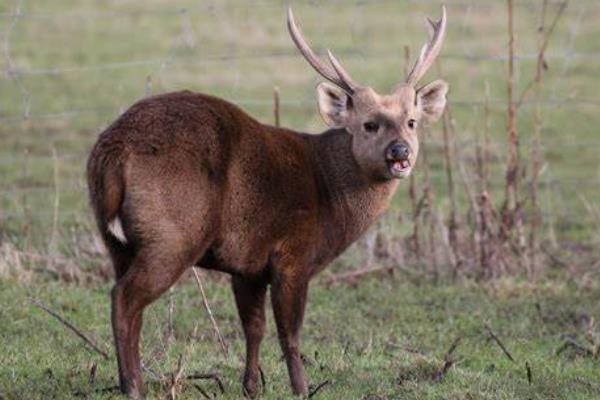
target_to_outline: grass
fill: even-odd
[[[306,371],[311,383],[329,382],[313,398],[330,399],[376,399],[583,399],[600,398],[600,386],[597,382],[598,358],[579,354],[571,347],[557,354],[567,334],[582,345],[590,347],[583,336],[582,324],[600,315],[600,291],[567,283],[528,285],[505,279],[482,287],[472,283],[431,285],[427,283],[407,283],[397,277],[365,279],[357,287],[312,285],[301,347],[306,359]],[[0,338],[3,350],[0,356],[0,396],[5,399],[71,398],[76,391],[94,399],[112,398],[115,393],[102,393],[100,389],[116,385],[116,370],[109,324],[109,286],[68,287],[53,281],[43,285],[24,286],[4,281],[0,286]],[[215,316],[230,347],[228,360],[220,352],[196,288],[189,279],[176,289],[174,323],[176,342],[170,347],[163,342],[166,325],[166,299],[160,300],[146,311],[142,346],[145,363],[153,370],[168,374],[175,370],[179,355],[183,355],[185,373],[217,371],[223,378],[225,393],[217,398],[236,399],[241,397],[240,377],[243,370],[243,339],[229,287],[223,280],[210,281],[207,290]],[[262,366],[266,376],[266,389],[262,399],[290,398],[287,373],[277,342],[272,317],[269,311],[268,333],[262,348]],[[97,341],[111,355],[108,361],[87,350],[80,341],[56,321],[29,303],[29,298],[37,298],[61,314]],[[441,379],[434,379],[444,364],[444,356],[457,337],[463,338],[452,355],[456,362]],[[150,398],[165,398],[167,390],[146,372]],[[178,398],[199,398],[200,394],[189,381],[178,387]],[[513,356],[515,363],[509,360],[483,327],[488,324]],[[218,390],[210,381],[199,381],[200,385],[210,393]],[[166,356],[154,360],[152,354],[166,348]],[[97,365],[95,381],[90,382],[90,368]],[[525,362],[531,366],[532,380],[527,379]]]

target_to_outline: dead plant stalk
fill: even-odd
[[[481,274],[490,276],[491,268],[490,257],[491,233],[489,219],[489,209],[490,207],[488,190],[489,186],[488,177],[489,149],[490,109],[490,89],[489,82],[486,81],[484,85],[485,89],[484,114],[484,123],[481,135],[477,136],[476,159],[476,165],[479,184],[478,221],[479,231],[478,235],[479,245],[479,262],[481,269]]]
[[[204,307],[208,315],[216,335],[225,358],[228,358],[228,351],[227,346],[221,334],[218,326],[214,317],[204,290],[203,283],[195,266],[192,270],[199,289],[201,294]]]
[[[415,256],[418,263],[421,259],[420,220],[420,210],[421,208],[417,199],[417,186],[415,174],[411,174],[409,178],[409,197],[411,201],[413,222],[413,241]],[[404,50],[405,65],[404,70],[405,74],[409,73],[410,65],[410,48],[405,45]]]
[[[519,244],[523,243],[521,214],[517,212],[519,183],[520,164],[519,155],[519,140],[516,121],[516,104],[514,100],[515,60],[516,46],[514,30],[514,13],[513,0],[507,0],[508,28],[509,41],[508,48],[507,91],[507,128],[508,154],[505,183],[505,197],[502,209],[502,214],[500,230],[500,236],[503,242],[508,242],[511,238],[511,234],[513,227],[517,226]]]
[[[551,35],[558,21],[566,8],[567,2],[561,3],[554,19],[548,29],[545,29],[545,20],[548,0],[544,0],[542,7],[540,28],[540,39],[536,67],[536,73],[532,81],[535,88],[535,97],[534,132],[531,153],[531,179],[529,187],[532,212],[532,216],[530,224],[529,244],[528,276],[532,280],[536,279],[537,275],[537,255],[539,251],[539,243],[537,233],[541,223],[541,212],[538,197],[539,178],[542,164],[541,131],[543,127],[542,108],[543,81],[546,68],[545,53]],[[523,99],[527,89],[524,89],[522,97]]]
[[[451,106],[447,105],[442,118],[443,140],[443,146],[448,193],[450,201],[450,207],[448,219],[448,238],[452,253],[452,261],[454,268],[454,274],[456,277],[459,273],[462,265],[462,259],[460,254],[457,233],[458,229],[457,214],[457,205],[454,178],[453,173],[455,154],[454,147],[450,144],[455,142],[455,133],[453,128],[450,107]],[[437,65],[438,74],[443,77],[444,75],[440,62],[438,60]]]
[[[274,124],[276,127],[280,127],[280,90],[278,87],[274,87],[273,94],[273,108],[274,120]]]

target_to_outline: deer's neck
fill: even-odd
[[[352,153],[352,136],[343,130],[333,130],[314,137],[313,150],[320,199],[323,242],[327,248],[323,250],[321,257],[325,263],[329,261],[340,253],[357,239],[388,207],[398,184],[397,180],[378,181],[365,175],[359,167]]]

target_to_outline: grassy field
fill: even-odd
[[[9,0],[0,2],[0,250],[0,399],[111,398],[117,394],[103,389],[116,385],[116,370],[109,321],[110,266],[98,240],[88,206],[84,176],[86,157],[99,132],[135,101],[148,95],[183,89],[215,94],[236,103],[263,122],[272,122],[273,87],[281,89],[282,125],[315,133],[326,129],[316,110],[315,86],[320,80],[294,48],[285,26],[286,3],[278,0],[139,1]],[[550,41],[542,104],[544,161],[541,190],[544,223],[541,241],[547,240],[552,229],[563,249],[575,249],[572,253],[561,252],[543,279],[533,285],[508,277],[482,284],[470,281],[432,283],[424,265],[398,266],[395,276],[368,277],[355,286],[326,284],[323,276],[312,286],[302,344],[308,377],[313,385],[328,382],[314,395],[314,399],[600,399],[599,360],[600,342],[594,320],[600,317],[600,288],[595,281],[597,261],[570,263],[580,248],[597,245],[600,222],[600,195],[598,66],[600,59],[600,3],[593,0],[571,0]],[[505,167],[506,63],[507,43],[505,3],[500,1],[448,0],[449,30],[440,63],[451,88],[449,100],[456,131],[456,163],[472,183],[475,142],[485,129],[486,84],[489,88],[490,175],[494,203],[501,202]],[[439,16],[438,1],[380,0],[326,1],[290,1],[307,38],[321,54],[329,47],[358,81],[385,92],[402,79],[405,45],[415,52],[426,38],[423,16]],[[240,378],[243,366],[243,338],[226,278],[207,279],[208,297],[230,350],[227,360],[220,351],[196,288],[188,277],[175,289],[174,343],[165,343],[167,299],[161,299],[146,312],[143,349],[150,398],[166,398],[168,388],[158,379],[174,372],[181,355],[185,373],[217,371],[226,386],[224,394],[210,381],[187,381],[177,386],[178,398],[202,398],[194,383],[223,399],[241,399]],[[517,91],[525,89],[533,74],[541,1],[516,0]],[[263,399],[289,398],[287,374],[271,321],[262,354],[266,383]],[[435,197],[433,207],[443,220],[449,206],[441,144],[440,125],[424,132]],[[406,181],[380,227],[399,243],[412,229]],[[64,327],[30,303],[38,298],[96,340],[109,355],[108,361],[90,351]],[[528,98],[517,113],[523,156],[526,161],[532,137],[535,104]],[[364,265],[368,257],[363,243],[347,252],[325,275]],[[467,202],[461,176],[456,170],[461,214],[466,220]],[[441,374],[449,348],[460,337],[450,368]],[[513,357],[511,362],[485,327],[489,326]],[[424,167],[416,168],[416,181],[422,191]],[[558,3],[549,2],[551,15]]]
[[[306,360],[307,375],[313,385],[328,381],[313,399],[600,399],[599,360],[571,346],[561,349],[568,338],[589,349],[594,347],[584,338],[591,331],[595,341],[598,333],[592,319],[600,314],[600,292],[598,288],[559,283],[531,286],[501,280],[482,287],[467,282],[460,285],[438,285],[407,283],[397,277],[364,280],[357,287],[313,285],[303,332],[302,350]],[[108,287],[66,287],[56,283],[24,288],[5,282],[0,284],[0,345],[0,399],[35,399],[83,397],[98,399],[114,398],[115,393],[101,391],[116,384],[116,364],[112,350],[109,317]],[[175,298],[174,326],[176,341],[170,347],[165,343],[166,299],[159,301],[146,312],[142,349],[145,363],[157,375],[174,373],[179,356],[183,355],[184,375],[194,372],[218,372],[226,388],[223,395],[211,381],[186,381],[177,387],[178,398],[202,398],[194,383],[221,399],[237,399],[242,397],[240,378],[243,370],[243,340],[232,297],[225,282],[211,282],[207,289],[212,308],[229,348],[229,359],[225,359],[219,348],[197,290],[190,282],[177,287]],[[269,311],[268,332],[262,350],[262,365],[266,380],[263,399],[290,398],[287,373],[277,342],[272,316]],[[36,298],[60,313],[96,340],[111,355],[108,361],[86,349],[82,343],[55,320],[30,304],[29,298]],[[168,389],[150,373],[145,373],[151,398],[165,398]],[[440,377],[446,354],[457,337],[462,339],[450,358],[456,362]],[[514,358],[512,362],[491,338],[487,324]],[[90,382],[90,368],[96,364],[95,378]],[[532,382],[528,381],[526,363],[530,366]]]

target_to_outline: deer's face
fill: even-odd
[[[444,81],[438,80],[417,89],[417,84],[435,60],[440,51],[446,31],[446,10],[443,6],[441,19],[437,22],[429,21],[432,29],[430,41],[422,47],[419,57],[401,85],[396,88],[392,94],[383,96],[378,94],[371,88],[355,83],[333,54],[328,51],[329,65],[322,63],[306,42],[295,22],[291,7],[288,11],[288,27],[293,40],[304,57],[314,69],[331,83],[324,82],[317,87],[320,114],[330,127],[346,129],[353,138],[352,144],[354,157],[363,170],[372,177],[388,179],[405,177],[409,175],[417,159],[419,144],[417,132],[420,123],[436,121],[442,113],[445,106],[448,86]]]
[[[352,96],[330,83],[322,83],[317,87],[320,113],[327,124],[334,128],[345,128],[352,136],[352,148],[355,159],[366,174],[377,179],[403,178],[409,175],[417,159],[419,148],[418,128],[421,123],[436,121],[442,113],[445,105],[448,86],[445,82],[439,80],[417,90],[407,85],[401,85],[390,95],[379,95],[370,87],[355,88]]]

